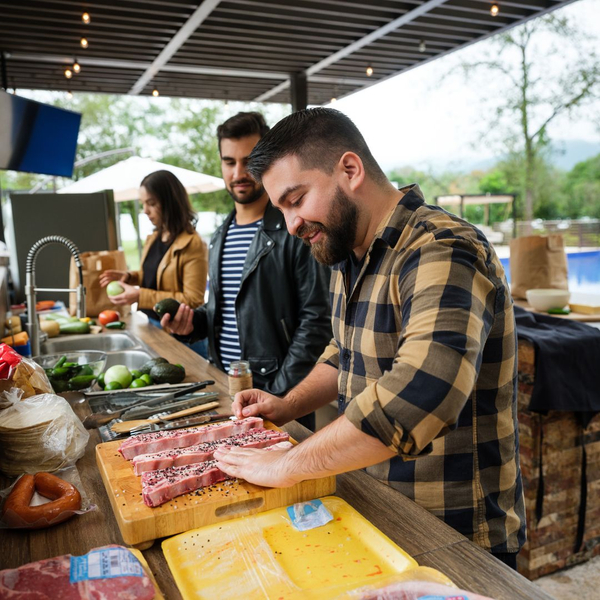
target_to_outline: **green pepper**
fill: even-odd
[[[85,365],[78,365],[77,374],[79,376],[85,376],[94,375],[93,369],[87,364],[83,364]]]
[[[59,359],[54,368],[58,368],[62,367],[67,360],[66,354],[65,356],[63,356]]]
[[[65,375],[66,375],[70,372],[70,368],[68,367],[60,366],[62,367],[55,367],[52,371],[52,375],[50,376],[57,378],[61,378]]]
[[[79,375],[71,378],[68,382],[68,386],[70,390],[77,390],[82,389],[91,385],[95,378],[93,374],[91,375]]]
[[[53,388],[56,393],[61,393],[66,391],[69,389],[69,385],[67,381],[63,380],[52,380],[51,383]]]
[[[125,323],[121,321],[115,321],[104,325],[108,329],[124,329],[125,327]]]
[[[66,362],[61,366],[66,367],[70,367],[68,368],[77,367],[78,365],[78,363],[70,362]]]

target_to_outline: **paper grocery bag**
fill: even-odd
[[[123,318],[130,313],[131,307],[127,305],[116,307],[108,298],[105,287],[101,287],[99,280],[101,273],[108,269],[127,271],[125,256],[123,251],[100,251],[98,252],[84,252],[79,255],[83,266],[83,281],[86,288],[86,316],[95,317],[104,310],[117,310]],[[72,257],[70,268],[70,288],[75,288],[79,283],[79,274],[74,260]],[[75,316],[77,308],[76,294],[71,292],[69,307],[70,313]]]
[[[562,234],[551,234],[546,236],[528,236],[510,240],[510,259],[511,293],[514,298],[526,298],[526,289],[568,289],[568,280],[567,261],[563,238]]]

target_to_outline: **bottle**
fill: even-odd
[[[252,373],[250,367],[250,362],[243,360],[231,362],[228,371],[228,375],[229,391],[232,402],[233,401],[236,393],[253,387]]]

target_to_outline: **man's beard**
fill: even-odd
[[[327,221],[331,224],[326,226],[321,223],[307,224],[299,228],[296,235],[302,238],[304,243],[310,247],[313,257],[319,262],[326,265],[333,265],[347,259],[355,244],[358,224],[358,210],[356,206],[338,185],[332,202]],[[305,236],[319,231],[324,233],[321,241],[312,244]]]
[[[231,188],[227,188],[227,191],[235,203],[246,205],[254,202],[261,198],[265,192],[265,188],[261,185],[257,185],[254,181],[244,180],[243,182],[239,181],[233,182]],[[233,186],[240,183],[250,183],[254,185],[252,192],[246,197],[239,198],[233,190]]]

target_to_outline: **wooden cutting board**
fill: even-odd
[[[194,492],[180,496],[156,508],[147,507],[142,500],[141,477],[134,475],[132,463],[123,458],[118,451],[122,439],[96,445],[97,464],[122,536],[125,543],[143,549],[150,547],[155,539],[170,536],[207,525],[329,495],[335,493],[335,476],[305,481],[288,488],[267,488],[236,480],[217,483],[201,492]],[[265,428],[279,429],[265,420]]]

